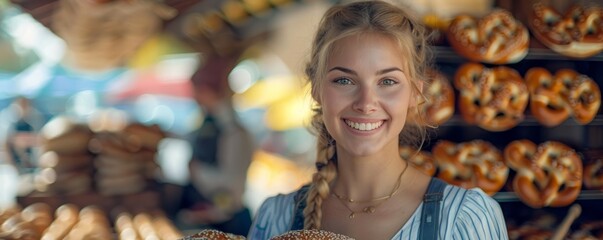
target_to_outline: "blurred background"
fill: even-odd
[[[208,114],[197,102],[191,77],[214,56],[227,56],[234,50],[242,51],[236,65],[229,71],[227,83],[236,117],[253,140],[254,151],[247,170],[243,203],[253,215],[268,196],[291,192],[309,182],[314,169],[316,139],[308,129],[313,104],[303,73],[314,31],[324,11],[334,4],[347,1],[327,0],[4,0],[0,2],[0,209],[22,208],[40,202],[49,204],[52,210],[68,202],[81,208],[91,205],[99,205],[112,221],[118,216],[113,209],[122,208],[134,214],[161,209],[178,231],[189,233],[208,226],[187,224],[179,215],[182,187],[189,183],[189,163],[196,148],[187,137],[202,126]],[[592,123],[581,125],[568,121],[554,128],[541,126],[530,114],[518,127],[502,132],[486,131],[463,121],[457,114],[435,131],[425,149],[429,150],[437,140],[468,141],[475,139],[489,139],[500,149],[513,140],[529,138],[538,143],[548,140],[561,140],[581,153],[585,161],[598,158],[603,148],[601,114],[597,113]],[[461,1],[429,0],[418,1],[392,0],[408,9],[432,29],[437,68],[451,80],[460,64],[470,61],[451,47],[445,36],[449,22],[461,13],[481,17],[498,8],[508,9],[527,26],[529,19],[526,6],[537,1],[485,0],[465,0]],[[117,141],[119,146],[128,146],[131,136],[139,137],[128,154],[152,153],[150,162],[139,168],[147,169],[141,175],[145,183],[138,188],[104,192],[98,177],[105,173],[98,157],[110,148],[93,142]],[[532,37],[526,59],[508,65],[523,74],[531,67],[542,66],[552,70],[567,67],[578,70],[600,83],[603,79],[600,67],[603,57],[599,52],[587,57],[577,58],[554,52]],[[532,215],[555,216],[547,228],[552,231],[566,214],[567,208],[533,210],[507,189],[496,195],[512,223],[523,223],[527,216],[516,213],[518,208],[529,209]],[[577,199],[592,207],[597,199],[603,199],[602,191],[588,189]],[[561,11],[573,3],[601,5],[598,1],[551,1],[545,2]],[[134,123],[145,127],[141,136],[127,131]],[[76,153],[72,150],[83,141],[85,150]],[[73,160],[77,154],[97,160]],[[603,213],[603,207],[594,207],[593,214]],[[598,20],[599,31],[603,30],[603,15]],[[149,147],[143,140],[155,140]],[[129,134],[121,140],[114,136]],[[118,164],[115,169],[126,168]]]

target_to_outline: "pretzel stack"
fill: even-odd
[[[88,192],[92,190],[92,179],[93,171],[92,162],[93,156],[88,150],[87,144],[94,134],[84,125],[78,124],[65,117],[57,117],[48,122],[41,131],[41,154],[39,160],[39,166],[41,169],[35,178],[35,183],[38,190],[52,194],[78,194]]]
[[[17,239],[34,239],[36,240],[41,238],[46,228],[48,228],[53,220],[52,214],[49,205],[42,203],[37,203],[29,206],[24,209],[21,209],[17,207],[10,208],[0,211],[0,239],[10,239],[8,240]]]
[[[11,208],[0,210],[0,239],[13,240],[19,240],[60,239],[69,240],[92,239],[115,239],[116,232],[119,240],[127,240],[154,239],[160,240],[177,239],[182,237],[181,233],[167,217],[159,210],[152,213],[140,212],[132,218],[130,213],[120,212],[113,225],[104,211],[95,206],[86,206],[82,208],[72,204],[64,204],[60,206],[53,212],[50,206],[44,203],[35,203],[23,209],[17,206]]]
[[[148,181],[154,177],[159,167],[155,161],[155,157],[158,145],[165,135],[157,125],[147,126],[141,124],[133,123],[118,131],[104,131],[95,133],[94,137],[89,141],[89,150],[95,154],[94,165],[96,171],[95,178],[96,190],[103,195],[120,195],[137,193],[143,191],[147,186]]]
[[[116,232],[120,240],[156,239],[161,240],[165,240],[178,239],[182,237],[182,235],[162,212],[156,212],[152,214],[146,213],[139,213],[134,216],[132,214],[125,212],[121,212],[117,217],[115,221],[115,226]]]

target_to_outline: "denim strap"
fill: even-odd
[[[421,218],[421,222],[419,230],[419,239],[424,240],[433,240],[437,239],[438,235],[440,204],[443,198],[443,191],[446,185],[446,183],[441,180],[436,178],[432,178],[430,182],[426,193],[424,197]]]

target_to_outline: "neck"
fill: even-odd
[[[359,200],[373,199],[384,196],[389,195],[399,180],[402,172],[406,168],[408,163],[399,156],[397,147],[395,150],[391,149],[385,149],[374,155],[368,156],[353,156],[344,151],[338,151],[338,172],[337,177],[330,189],[337,194],[346,196],[352,199]],[[404,175],[408,175],[408,171],[400,178],[404,179]],[[403,186],[399,188],[402,190]]]

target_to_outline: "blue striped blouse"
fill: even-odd
[[[478,188],[469,190],[449,185],[444,189],[444,198],[440,210],[440,226],[439,239],[508,239],[507,231],[503,214],[498,203]],[[294,210],[294,192],[286,195],[281,194],[267,199],[261,206],[250,230],[248,239],[257,240],[264,240],[287,232],[290,228],[293,220]],[[422,206],[422,202],[410,218],[395,235],[392,239],[417,239],[418,235]]]

